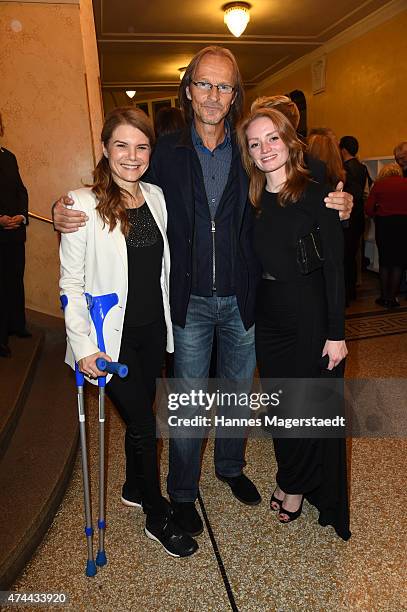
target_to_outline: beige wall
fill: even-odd
[[[27,231],[25,288],[26,296],[26,307],[38,311],[57,316],[63,316],[60,309],[58,283],[59,273],[59,258],[58,254],[59,240],[59,234],[53,230],[53,225],[31,218],[29,227]]]
[[[309,65],[268,86],[261,86],[249,94],[250,101],[258,95],[270,95],[289,92],[295,89],[301,89],[306,96],[308,113],[308,127],[324,126],[332,128],[338,136],[346,134],[356,135],[360,143],[360,156],[371,157],[391,155],[394,145],[401,140],[407,140],[406,104],[407,96],[407,84],[405,59],[407,55],[407,10],[392,19],[327,54],[326,91],[316,95],[312,95],[311,69]]]
[[[103,123],[103,105],[100,76],[96,34],[93,13],[92,0],[80,0],[80,20],[85,68],[86,90],[88,106],[89,107],[88,118],[90,125],[92,141],[92,147],[94,155],[94,164],[95,166],[102,152],[100,137]]]
[[[90,0],[84,0],[80,4],[64,4],[0,2],[0,106],[5,125],[4,145],[16,154],[23,180],[29,192],[29,210],[49,218],[51,203],[60,195],[90,179],[95,159],[100,150],[98,142],[102,120],[101,99],[98,78],[99,74]],[[28,230],[27,249],[27,264],[25,281],[27,307],[53,314],[60,314],[57,283],[58,277],[57,237],[50,226],[33,220]]]

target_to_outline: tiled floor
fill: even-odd
[[[209,441],[204,458],[201,483],[201,497],[210,526],[198,539],[200,549],[191,559],[172,560],[142,534],[143,518],[140,511],[122,507],[119,497],[123,475],[122,426],[113,409],[109,411],[109,459],[106,546],[109,564],[92,579],[84,577],[85,556],[80,465],[78,460],[71,484],[53,524],[34,558],[13,588],[20,591],[65,591],[70,597],[69,610],[178,611],[226,612],[231,609],[243,612],[356,611],[393,612],[407,610],[406,552],[407,548],[406,489],[406,463],[407,441],[403,439],[354,439],[352,450],[351,539],[346,543],[338,539],[331,528],[318,527],[316,510],[305,502],[302,517],[291,525],[280,525],[268,508],[268,500],[274,480],[275,464],[271,442],[267,440],[248,440],[246,473],[256,482],[264,500],[258,507],[245,507],[232,497],[228,488],[213,476],[213,442]],[[349,341],[348,378],[407,377],[407,333]],[[94,471],[96,450],[96,401],[93,396],[88,404],[91,427],[91,462]],[[367,294],[349,310],[354,313],[381,310],[373,304],[375,295]],[[167,450],[164,444],[161,473],[165,476]]]

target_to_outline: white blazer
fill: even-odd
[[[91,189],[82,188],[68,194],[74,201],[73,208],[85,212],[89,218],[85,226],[80,228],[77,232],[61,235],[60,254],[60,294],[66,296],[68,301],[64,311],[67,339],[67,347],[65,360],[73,369],[76,362],[82,358],[98,352],[96,333],[88,311],[85,292],[94,296],[114,293],[118,294],[118,304],[111,309],[104,320],[103,335],[107,354],[116,362],[119,356],[128,289],[127,248],[125,238],[118,224],[111,233],[96,210],[97,200]],[[161,284],[165,318],[167,329],[167,352],[173,352],[174,348],[169,299],[170,253],[166,234],[167,214],[163,192],[158,186],[140,182],[141,191],[162,235],[164,245]],[[97,385],[97,380],[86,378],[90,382]],[[108,375],[106,381],[110,380],[112,375]]]

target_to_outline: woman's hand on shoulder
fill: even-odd
[[[323,357],[328,354],[329,362],[327,368],[328,370],[332,370],[332,369],[340,364],[342,360],[346,357],[348,353],[346,345],[345,340],[340,340],[336,341],[327,339],[325,343],[322,354],[322,358]]]
[[[107,372],[104,372],[98,369],[96,365],[96,360],[99,358],[103,358],[111,363],[112,360],[110,356],[103,352],[98,352],[82,358],[78,362],[78,366],[80,371],[85,374],[91,378],[97,378],[101,376],[106,376]]]

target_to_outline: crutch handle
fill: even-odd
[[[84,385],[84,374],[80,371],[77,363],[75,363],[75,370],[76,386],[79,387],[83,387]]]
[[[115,374],[122,378],[126,377],[128,373],[128,369],[127,365],[116,362],[110,362],[103,358],[97,358],[96,365],[99,370],[109,372],[107,373]]]

